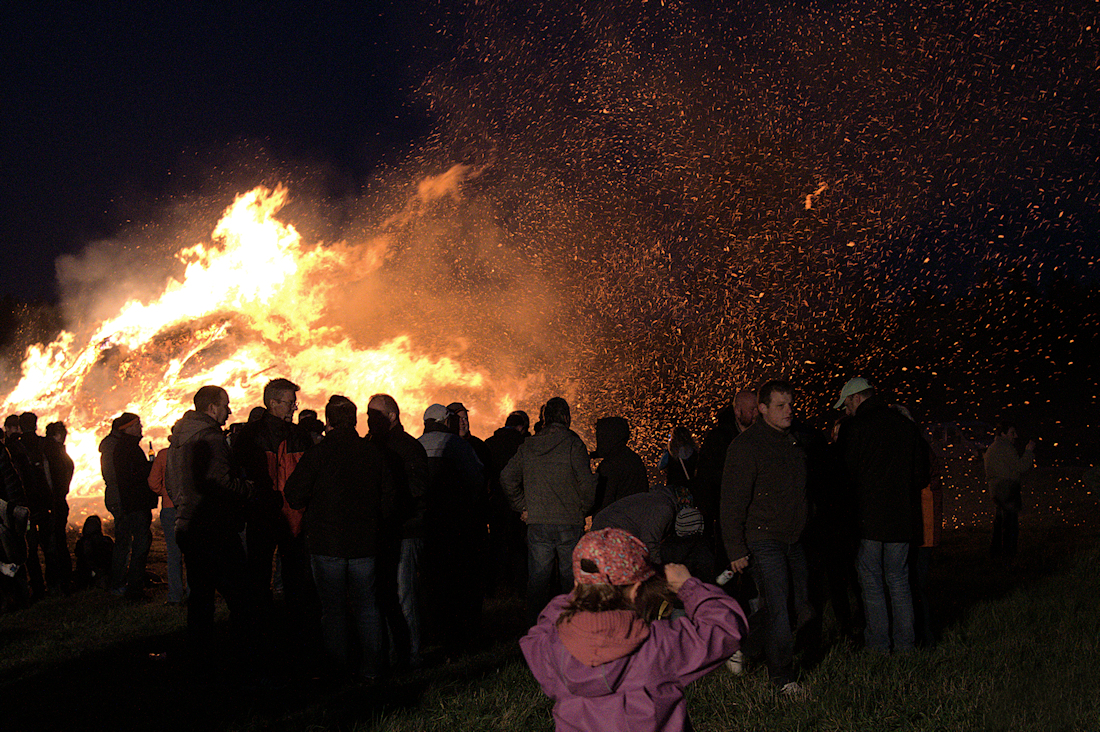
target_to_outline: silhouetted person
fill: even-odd
[[[43,445],[48,471],[51,496],[50,518],[51,522],[51,539],[54,543],[54,550],[47,554],[47,582],[57,584],[66,590],[71,586],[72,562],[67,541],[67,531],[69,511],[67,499],[75,469],[75,464],[65,448],[67,429],[63,422],[57,421],[47,425]]]
[[[144,597],[145,568],[152,538],[151,529],[151,513],[157,502],[156,494],[149,489],[148,481],[151,465],[141,447],[142,425],[139,415],[124,412],[113,421],[111,432],[100,442],[101,468],[105,486],[104,500],[114,519],[115,546],[112,564],[111,589],[113,593],[135,599]]]
[[[648,477],[644,462],[628,445],[631,435],[628,421],[620,416],[599,418],[596,423],[596,448],[590,457],[602,459],[596,470],[596,498],[592,511],[596,512],[629,495],[648,492],[649,488]]]
[[[1021,455],[1014,444],[1018,437],[1016,426],[1009,421],[1002,421],[996,429],[995,439],[983,456],[987,485],[995,503],[992,550],[994,556],[1003,555],[1011,560],[1017,552],[1019,527],[1018,518],[1022,505],[1022,476],[1033,467],[1036,442],[1030,439]]]

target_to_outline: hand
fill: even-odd
[[[528,513],[526,509],[521,512],[520,519],[526,524],[528,521]]]
[[[1030,451],[1034,451],[1037,445],[1036,440],[1032,439],[1026,444],[1025,450]]]
[[[590,531],[592,526],[593,518],[592,516],[585,517],[584,530],[586,532]]]
[[[730,563],[730,567],[732,571],[739,574],[747,568],[749,564],[749,557],[745,556]]]
[[[686,566],[680,564],[670,563],[663,566],[666,580],[669,586],[673,591],[678,593],[685,581],[691,577],[691,575]]]

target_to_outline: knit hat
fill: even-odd
[[[648,561],[648,551],[644,543],[627,532],[616,528],[607,528],[589,532],[580,539],[573,552],[573,574],[576,581],[581,584],[628,585],[646,580],[654,575],[655,571]]]
[[[677,514],[675,522],[675,531],[678,536],[683,537],[702,533],[704,529],[704,520],[700,511],[693,507],[688,506],[681,509]]]

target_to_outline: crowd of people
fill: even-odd
[[[0,456],[2,555],[0,586],[6,607],[23,607],[49,592],[67,593],[91,584],[132,600],[146,599],[152,514],[158,503],[166,547],[168,603],[187,606],[187,655],[198,660],[214,655],[215,595],[224,597],[234,638],[251,657],[291,659],[302,668],[367,679],[422,665],[429,645],[448,658],[472,650],[482,640],[481,611],[486,592],[523,593],[531,632],[521,644],[536,676],[560,706],[564,695],[581,693],[545,670],[560,643],[579,665],[569,673],[623,660],[666,632],[657,621],[672,623],[678,651],[669,681],[681,685],[724,661],[733,672],[760,661],[781,695],[805,696],[794,661],[796,642],[820,644],[822,609],[829,602],[840,633],[876,653],[903,652],[934,639],[925,588],[931,548],[938,542],[941,504],[936,454],[905,408],[890,404],[862,377],[845,383],[834,408],[843,412],[828,436],[795,419],[796,388],[784,380],[740,391],[698,443],[686,427],[674,425],[659,464],[664,483],[652,486],[644,461],[630,446],[630,424],[618,415],[597,419],[593,452],[572,429],[570,405],[559,396],[546,401],[533,428],[527,414],[518,410],[486,441],[471,435],[468,410],[462,403],[432,404],[424,413],[421,437],[406,433],[397,401],[378,393],[367,402],[367,435],[359,437],[359,407],[343,395],[330,396],[322,416],[305,409],[296,423],[298,385],[280,377],[269,382],[247,420],[224,429],[233,411],[224,388],[205,385],[171,429],[170,445],[154,456],[142,450],[142,417],[126,412],[115,418],[100,445],[105,505],[113,519],[113,542],[94,515],[83,524],[74,571],[65,533],[73,463],[65,451],[66,426],[52,422],[41,437],[34,413],[8,417]],[[1017,454],[1014,427],[1005,423],[986,456],[987,477],[996,503],[995,552],[1015,552],[1020,478],[1033,462],[1034,443]],[[591,639],[611,634],[602,640],[625,652],[606,656]],[[682,700],[676,693],[666,699],[669,718],[677,717]],[[693,628],[713,641],[693,646],[685,639]],[[633,620],[597,621],[609,612],[626,612]],[[277,605],[291,632],[276,632]]]

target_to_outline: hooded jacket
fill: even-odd
[[[165,474],[165,488],[177,510],[176,531],[185,534],[189,531],[217,532],[221,531],[236,532],[243,528],[243,511],[247,500],[254,497],[256,487],[250,482],[240,477],[231,465],[229,449],[222,431],[217,422],[210,416],[190,409],[172,427]]]
[[[683,696],[685,686],[713,670],[738,649],[748,624],[738,603],[718,588],[693,578],[686,580],[678,592],[688,616],[652,622],[646,635],[638,622],[622,617],[621,611],[577,614],[562,628],[555,623],[569,601],[569,595],[558,596],[546,606],[537,623],[519,643],[533,674],[545,693],[554,700],[553,714],[558,732],[677,732],[691,729]]]
[[[596,504],[592,510],[597,511],[608,506],[623,497],[648,491],[649,483],[647,472],[643,460],[627,444],[631,436],[628,421],[621,417],[607,417],[596,420],[596,456],[602,459],[597,469],[597,487]]]
[[[148,478],[151,466],[140,444],[140,437],[118,430],[113,430],[100,442],[101,467],[105,485],[104,501],[107,508],[112,514],[149,510],[156,506],[157,498],[148,485]]]
[[[501,485],[514,510],[528,512],[527,524],[583,525],[585,516],[593,506],[596,486],[595,476],[591,472],[588,451],[579,436],[563,424],[551,423],[538,434],[526,439],[501,473]]]

